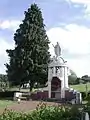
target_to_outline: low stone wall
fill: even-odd
[[[43,100],[48,98],[48,91],[43,91],[45,92],[41,92],[33,93],[31,95],[31,99],[34,100]]]
[[[71,92],[67,90],[66,92],[65,90],[65,99],[67,100],[71,100],[75,98],[74,94],[72,93],[74,92]]]

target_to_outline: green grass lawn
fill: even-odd
[[[72,88],[80,92],[85,92],[86,90],[86,84],[80,84],[76,85],[70,85],[70,88]],[[90,91],[90,83],[87,83],[87,91]],[[48,90],[48,87],[44,87],[46,88],[39,88],[39,90],[43,90],[41,89],[45,90]],[[33,89],[33,92],[36,90],[38,89]]]
[[[74,89],[79,91],[82,92],[86,91],[86,84],[80,84],[78,85],[70,85],[71,88],[75,88]],[[90,91],[90,83],[87,83],[87,91]]]
[[[17,87],[12,87],[14,88],[10,88],[7,90],[12,91],[19,91],[19,88]],[[31,90],[29,89],[20,89],[21,92],[29,92]]]
[[[9,106],[10,105],[14,104],[16,102],[9,100],[0,100],[0,108],[5,108]]]
[[[86,84],[81,84],[77,85],[70,85],[70,87],[75,89],[76,90],[82,92],[86,91]],[[10,91],[19,91],[19,89],[18,87],[12,87],[14,88],[9,88]],[[21,89],[20,91],[23,92],[21,91],[25,92],[29,92],[31,90],[27,89]],[[90,90],[90,83],[87,83],[87,86],[89,92]],[[46,87],[44,88],[39,88],[39,90],[43,90],[41,89],[45,90],[48,90],[48,88]],[[34,91],[38,89],[33,89],[32,91],[34,92]]]

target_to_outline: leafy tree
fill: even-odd
[[[81,78],[84,82],[85,83],[90,82],[90,76],[86,75],[82,76]]]
[[[11,83],[15,85],[16,84],[24,83],[26,81],[30,81],[31,90],[35,82],[40,82],[38,83],[44,84],[47,80],[47,65],[49,61],[50,57],[49,48],[49,42],[48,38],[46,34],[45,25],[43,24],[43,20],[41,11],[40,10],[36,4],[32,4],[30,8],[29,7],[27,11],[25,11],[25,17],[21,24],[20,23],[18,30],[17,28],[15,35],[14,33],[15,49],[13,50],[7,50],[8,56],[10,57],[10,61],[9,64],[6,64],[7,69],[7,73],[9,81],[11,81]]]
[[[75,82],[76,84],[80,84],[80,78],[78,77]]]
[[[81,77],[83,78],[88,78],[89,76],[88,75],[84,75],[84,76]]]
[[[74,85],[72,84],[76,84],[78,80],[77,81],[77,76],[74,71],[70,70],[71,75],[68,76],[68,78],[69,84]]]

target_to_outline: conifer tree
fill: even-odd
[[[42,13],[41,11],[36,4],[32,4],[30,8],[29,7],[27,11],[25,11],[25,17],[21,24],[20,23],[18,30],[17,28],[15,35],[14,33],[15,48],[12,50],[7,50],[8,55],[10,59],[10,60],[9,64],[6,64],[7,70],[8,79],[13,85],[17,85],[26,81],[30,81],[31,90],[35,82],[40,82],[38,83],[44,84],[47,80],[47,66],[50,59],[50,54],[48,50],[49,50],[49,40],[46,34],[45,26],[43,22]]]

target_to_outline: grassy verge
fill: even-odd
[[[0,100],[0,109],[3,108],[5,108],[13,104],[15,104],[15,102],[10,100]]]
[[[83,92],[86,91],[86,84],[81,84],[77,85],[71,85],[70,87],[75,89],[76,90],[81,91],[79,92]],[[89,91],[90,91],[90,83],[87,83],[87,91]]]

